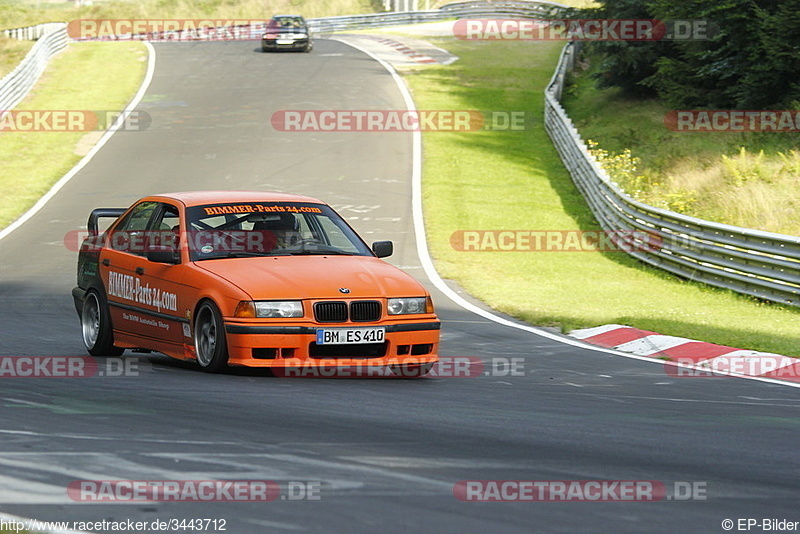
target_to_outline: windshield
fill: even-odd
[[[272,19],[272,25],[273,27],[289,29],[299,29],[305,27],[305,22],[302,18],[298,17],[276,17]]]
[[[275,202],[262,203],[212,204],[187,208],[189,228],[185,235],[189,242],[190,257],[192,261],[225,258],[288,255],[372,255],[371,251],[342,218],[326,205],[306,203]]]

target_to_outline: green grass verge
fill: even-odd
[[[122,110],[139,88],[147,66],[147,52],[143,44],[138,42],[120,42],[116,43],[88,43],[74,44],[53,59],[34,90],[16,109],[21,110]],[[6,226],[34,204],[50,187],[76,164],[82,156],[75,152],[79,142],[98,139],[98,132],[3,132],[0,135],[0,161],[4,162],[0,180],[0,188],[4,201],[0,206],[0,228]]]
[[[33,46],[34,41],[18,41],[0,36],[0,79],[14,70]]]
[[[565,330],[617,322],[663,333],[738,347],[800,356],[800,310],[763,303],[726,291],[688,282],[646,267],[621,252],[458,252],[450,244],[451,235],[458,230],[599,230],[585,202],[573,184],[543,127],[543,90],[554,69],[562,43],[478,42],[430,39],[462,59],[448,66],[435,66],[403,71],[419,109],[454,109],[524,111],[535,117],[535,127],[524,132],[427,132],[423,134],[423,200],[430,248],[440,274],[461,284],[467,291],[496,309],[540,326],[555,326]]]
[[[671,109],[657,99],[633,99],[625,96],[617,89],[598,89],[591,77],[593,71],[589,69],[572,78],[564,97],[565,108],[584,138],[597,142],[600,148],[616,155],[629,148],[632,156],[640,160],[637,171],[627,176],[615,176],[616,181],[630,194],[643,202],[701,218],[739,226],[792,235],[800,235],[800,134],[784,132],[743,133],[735,132],[676,132],[665,128],[664,117]]]

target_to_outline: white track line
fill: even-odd
[[[417,130],[412,132],[413,155],[412,166],[412,206],[418,255],[427,276],[436,288],[456,304],[466,310],[498,324],[521,330],[568,345],[661,365],[673,364],[647,357],[629,354],[615,350],[588,344],[581,341],[556,334],[531,326],[510,321],[475,305],[460,296],[445,283],[436,270],[428,250],[422,203],[422,185],[421,132]],[[403,79],[391,65],[371,52],[353,43],[341,40],[339,41],[366,54],[383,66],[390,73],[402,95],[408,112],[416,112],[416,107],[412,97]],[[724,373],[734,377],[778,384],[800,388],[800,384],[762,377],[755,377]],[[693,365],[675,364],[680,367],[697,368]]]
[[[466,300],[450,288],[438,274],[428,251],[422,206],[421,185],[421,133],[415,130],[412,134],[413,153],[412,158],[412,206],[418,255],[426,275],[436,288],[456,304],[470,312],[501,325],[521,330],[568,345],[642,361],[664,365],[665,362],[592,345],[534,327],[507,320],[477,306]],[[127,117],[125,112],[114,124],[83,159],[51,188],[32,208],[8,227],[0,232],[0,239],[5,237],[28,220],[36,213],[73,177],[85,166],[119,128]],[[379,63],[390,73],[403,97],[407,110],[411,112],[417,111],[415,105],[408,89],[403,80],[392,66],[371,52],[351,42],[335,39],[364,53]],[[148,69],[142,85],[126,111],[133,109],[140,101],[150,84],[155,69],[155,51],[151,44],[145,41],[149,54]],[[755,377],[729,374],[734,377],[783,385],[800,388],[800,384],[761,377]],[[680,364],[679,367],[701,369],[696,366]]]
[[[86,155],[43,196],[25,213],[0,232],[0,239],[4,238],[31,218],[49,202],[63,186],[67,184],[82,168],[86,166],[111,137],[124,124],[131,112],[139,103],[150,85],[155,70],[155,51],[151,44],[145,41],[144,43],[148,50],[148,65],[145,77],[137,93],[125,108],[123,112]]]
[[[132,111],[139,103],[148,89],[154,74],[156,57],[155,50],[149,42],[144,42],[148,52],[148,64],[145,77],[138,91],[115,122],[104,134],[90,151],[42,197],[24,214],[0,232],[0,239],[4,238],[27,221],[46,205],[46,203],[86,165],[124,123]],[[12,520],[30,525],[34,520],[4,514],[0,514],[0,518],[6,521]],[[51,530],[46,534],[87,534],[81,531],[66,530]],[[40,530],[36,532],[46,532]]]

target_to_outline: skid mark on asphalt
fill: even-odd
[[[451,479],[439,480],[433,477],[399,471],[410,467],[428,470],[452,467],[468,469],[481,468],[496,468],[513,469],[519,465],[515,462],[476,462],[467,460],[406,458],[398,457],[343,457],[323,459],[290,454],[180,453],[70,453],[49,452],[45,453],[0,453],[0,464],[4,473],[0,478],[0,503],[50,504],[75,502],[66,494],[69,484],[76,480],[180,480],[270,480],[279,483],[293,481],[319,481],[323,493],[342,492],[375,495],[387,492],[398,495],[442,494],[451,492],[454,483]],[[35,482],[35,480],[60,480],[61,484]]]
[[[51,402],[43,403],[21,399],[9,398],[3,398],[3,409],[25,408],[32,409],[42,409],[50,411],[55,414],[65,415],[90,414],[138,415],[152,413],[149,411],[139,410],[92,401],[86,401],[77,399],[61,398],[56,398]]]

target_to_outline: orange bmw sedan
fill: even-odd
[[[177,359],[196,361],[201,368],[215,373],[229,366],[269,367],[278,370],[310,368],[387,368],[399,376],[424,376],[437,361],[440,326],[429,292],[411,276],[380,259],[393,253],[392,241],[380,241],[368,246],[333,208],[316,199],[294,195],[259,192],[203,192],[155,195],[141,199],[128,208],[97,208],[89,216],[87,236],[79,252],[77,282],[72,294],[81,323],[83,342],[92,356],[120,355],[126,349],[160,352]],[[99,232],[100,218],[116,218],[104,232]]]

